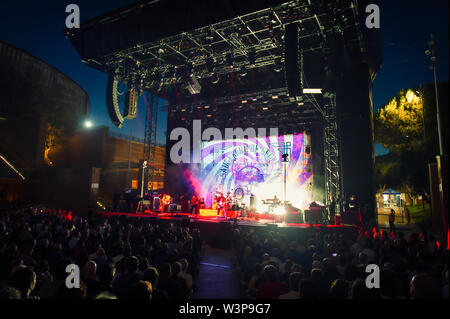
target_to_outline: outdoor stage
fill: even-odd
[[[192,228],[198,228],[202,234],[202,238],[209,244],[218,248],[229,249],[231,246],[233,235],[233,230],[235,226],[246,229],[252,229],[256,233],[263,233],[276,230],[281,231],[285,237],[294,239],[300,236],[311,236],[312,233],[336,233],[344,235],[347,237],[357,238],[360,227],[353,225],[334,225],[310,224],[278,221],[263,215],[256,219],[253,217],[240,217],[232,219],[227,219],[208,216],[194,216],[183,213],[163,213],[159,214],[147,213],[140,213],[108,212],[104,212],[98,212],[104,217],[108,217],[119,216],[123,218],[134,218],[158,224],[172,223]]]
[[[249,226],[260,227],[267,226],[271,227],[288,228],[313,229],[342,229],[346,228],[359,229],[359,227],[355,225],[344,224],[340,225],[309,224],[305,223],[286,222],[281,218],[271,218],[266,214],[260,214],[259,218],[251,217],[239,217],[226,219],[222,217],[212,216],[197,216],[184,213],[162,213],[158,214],[152,213],[136,213],[114,212],[102,212],[100,213],[103,217],[114,216],[123,216],[135,218],[164,221],[187,221],[193,223],[225,224],[230,224],[240,226]]]

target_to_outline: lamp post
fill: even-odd
[[[429,55],[432,63],[431,67],[434,73],[434,80],[436,104],[436,111],[439,146],[439,155],[436,156],[437,162],[437,166],[439,193],[438,197],[440,202],[440,207],[442,219],[442,224],[441,228],[442,234],[442,241],[447,240],[447,249],[448,247],[448,236],[449,232],[448,225],[448,177],[448,160],[446,154],[444,154],[443,139],[442,140],[441,122],[438,91],[437,74],[437,62],[434,38],[433,34],[431,34],[431,39],[428,43],[429,50],[428,48],[425,52],[426,55]]]
[[[442,142],[441,122],[440,115],[439,101],[438,92],[437,73],[436,66],[437,62],[435,46],[434,37],[432,33],[431,35],[431,39],[428,43],[429,48],[425,52],[426,55],[431,55],[430,59],[432,63],[431,67],[433,68],[434,76],[435,95],[436,101],[436,105],[437,127],[438,131],[439,147],[440,154],[441,158],[444,154],[444,152]]]

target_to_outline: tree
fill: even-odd
[[[403,190],[415,190],[410,192],[413,197],[426,192],[428,183],[427,164],[435,161],[435,157],[438,153],[438,144],[436,124],[436,114],[434,90],[433,84],[427,84],[423,88],[409,89],[400,91],[398,95],[379,109],[375,117],[375,140],[382,145],[390,150],[390,153],[382,156],[377,156],[375,160],[375,185],[385,185]],[[439,97],[441,108],[441,116],[445,137],[448,137],[448,126],[444,124],[448,114],[448,82],[439,84]],[[448,141],[443,141],[447,150]]]
[[[384,147],[394,151],[418,149],[416,148],[423,143],[424,135],[423,101],[420,91],[409,90],[403,90],[387,104],[379,109],[375,117],[375,139]]]

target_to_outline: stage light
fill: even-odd
[[[322,89],[320,88],[305,88],[304,90],[303,88],[303,93],[306,94],[322,94]]]
[[[211,78],[211,82],[214,84],[217,84],[219,81],[219,75],[217,74],[213,74]]]
[[[304,104],[304,102],[298,102],[298,106],[303,106]]]
[[[249,62],[251,68],[255,67],[256,61],[256,53],[254,49],[250,49],[248,54],[248,58]]]
[[[192,77],[194,72],[194,67],[192,63],[190,62],[189,62],[186,67],[187,68],[187,72],[188,76]]]
[[[288,162],[289,161],[288,158],[289,154],[285,153],[286,154],[282,154],[282,162]]]
[[[263,107],[262,110],[266,111],[267,109],[268,111],[268,107]]]
[[[226,56],[226,63],[230,66],[228,67],[233,68],[234,58],[234,57],[233,53],[229,52],[231,53],[227,53]]]
[[[277,215],[284,215],[286,214],[286,210],[285,210],[284,206],[279,206],[274,209],[274,214]]]
[[[242,100],[241,102],[242,104],[246,104],[247,102],[247,100]]]
[[[94,125],[93,124],[90,120],[86,120],[84,123],[84,125],[86,128],[90,128]]]
[[[275,61],[274,71],[277,72],[278,72],[282,71],[282,67],[281,58],[277,58]]]
[[[208,72],[212,75],[214,72],[214,66],[215,62],[213,58],[212,57],[208,57],[206,61],[206,65]]]
[[[207,105],[203,107],[206,109],[211,108],[209,107],[211,106]]]
[[[274,95],[273,97],[272,95],[272,99],[278,99],[278,96]]]

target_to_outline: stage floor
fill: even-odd
[[[108,212],[100,212],[104,217],[111,216],[125,216],[137,218],[148,218],[164,220],[172,220],[177,221],[184,220],[188,220],[192,222],[219,223],[225,223],[236,224],[240,226],[260,226],[275,225],[278,227],[307,228],[313,227],[314,228],[322,228],[324,227],[329,228],[358,227],[353,225],[328,225],[318,224],[296,223],[291,223],[283,222],[280,218],[276,219],[270,219],[262,218],[256,219],[253,217],[239,217],[231,219],[226,219],[222,217],[212,216],[198,216],[185,213],[162,213],[158,214],[152,213],[140,213]]]

